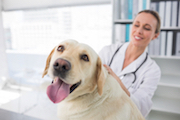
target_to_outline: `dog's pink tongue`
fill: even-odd
[[[70,92],[70,85],[67,84],[57,78],[55,78],[57,79],[53,81],[56,81],[52,84],[48,86],[47,90],[47,94],[50,100],[54,103],[58,103],[60,102],[68,96]]]

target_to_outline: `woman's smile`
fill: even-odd
[[[134,34],[134,39],[139,41],[140,40],[144,39],[143,38],[139,36],[135,35]]]

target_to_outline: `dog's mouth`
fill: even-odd
[[[51,85],[48,86],[47,90],[47,94],[50,100],[54,103],[58,103],[65,99],[68,95],[74,91],[81,83],[81,81],[80,81],[75,84],[71,85],[66,83],[62,80],[60,78],[56,77],[53,81]]]
[[[79,83],[73,84],[70,88],[70,93],[72,93],[81,83],[81,81],[77,82]]]

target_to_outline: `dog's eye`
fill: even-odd
[[[58,51],[63,52],[65,48],[63,47],[65,46],[60,45],[57,49]]]
[[[88,56],[85,54],[81,56],[81,59],[88,62],[89,60]]]

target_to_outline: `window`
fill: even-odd
[[[56,105],[52,105],[47,97],[46,92],[46,87],[51,83],[51,79],[47,76],[42,79],[42,73],[45,66],[47,56],[54,47],[63,40],[68,39],[74,39],[80,42],[85,43],[92,47],[97,53],[102,47],[111,43],[112,25],[112,9],[111,4],[102,4],[100,5],[78,6],[57,8],[45,9],[32,10],[3,12],[3,19],[7,53],[8,70],[10,78],[3,88],[3,91],[0,91],[0,108],[20,113],[26,115],[41,119],[50,119],[57,120],[56,111]],[[37,111],[41,111],[41,113],[37,113]]]
[[[19,11],[5,12],[3,14],[4,22],[5,36],[7,48],[9,50],[34,53],[41,53],[39,54],[49,53],[52,48],[57,44],[66,39],[74,39],[80,42],[86,43],[92,47],[97,53],[104,46],[111,43],[112,19],[112,8],[110,4],[106,4],[102,5],[94,5],[84,6],[68,7],[34,10]]]

